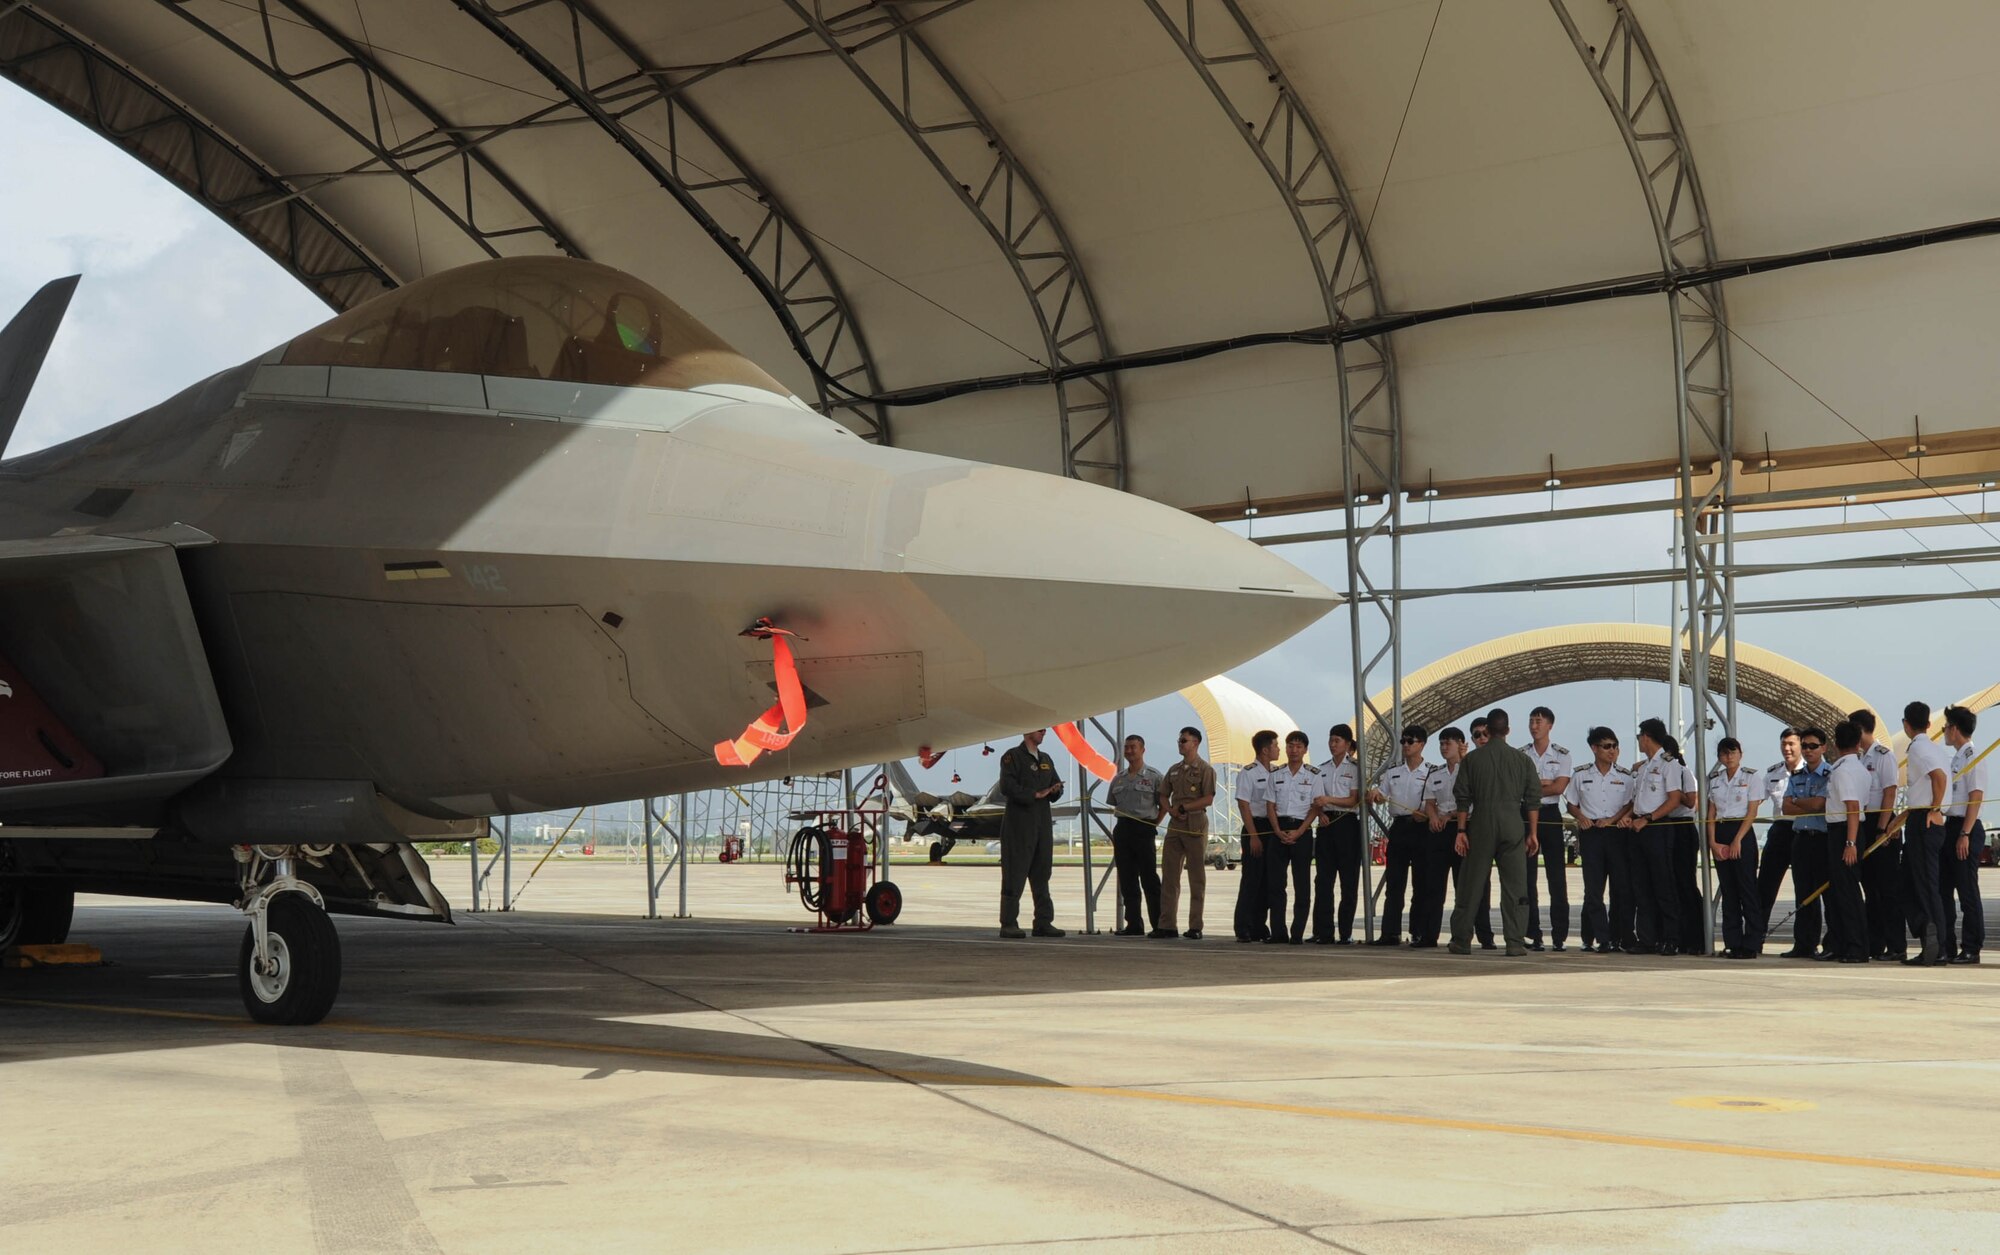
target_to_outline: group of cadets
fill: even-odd
[[[1427,729],[1404,727],[1400,758],[1375,774],[1365,799],[1388,814],[1381,931],[1368,945],[1402,946],[1428,949],[1444,941],[1446,884],[1457,883],[1450,949],[1497,948],[1490,920],[1491,872],[1498,867],[1507,953],[1568,948],[1571,917],[1562,831],[1574,825],[1583,884],[1579,934],[1584,952],[1708,955],[1698,865],[1706,841],[1721,895],[1723,958],[1759,957],[1788,871],[1794,893],[1794,944],[1783,957],[1833,962],[1978,963],[1985,933],[1976,874],[1986,838],[1980,821],[1984,771],[1973,742],[1977,716],[1963,706],[1945,708],[1941,742],[1930,738],[1931,708],[1915,701],[1904,709],[1909,785],[1898,810],[1899,764],[1864,708],[1833,728],[1784,728],[1779,762],[1760,772],[1745,766],[1740,742],[1725,736],[1705,788],[1660,719],[1646,719],[1637,730],[1638,759],[1627,765],[1612,729],[1592,727],[1584,765],[1551,739],[1556,717],[1545,705],[1532,710],[1526,748],[1510,749],[1505,711],[1486,716],[1437,733],[1441,763],[1426,762]],[[1305,733],[1259,732],[1234,788],[1244,843],[1233,933],[1243,943],[1351,945],[1361,862],[1363,789],[1350,725],[1329,729],[1324,760],[1314,765]],[[1119,818],[1112,837],[1125,916],[1119,935],[1202,937],[1208,809],[1216,790],[1215,773],[1200,755],[1201,732],[1184,728],[1178,761],[1164,774],[1144,764],[1144,740],[1130,736],[1108,796]],[[1541,851],[1549,914],[1545,944],[1535,869]],[[1155,833],[1166,821],[1164,884],[1155,866]],[[1190,887],[1187,932],[1178,929],[1182,876]]]

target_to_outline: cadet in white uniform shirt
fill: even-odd
[[[1985,766],[1972,739],[1978,721],[1974,712],[1962,706],[1948,706],[1944,712],[1946,744],[1955,750],[1951,762],[1946,838],[1941,854],[1941,879],[1945,911],[1945,948],[1953,964],[1979,964],[1985,924],[1978,882],[1979,862],[1987,841],[1979,816],[1982,805]],[[1955,930],[1953,898],[1963,921],[1962,931]]]
[[[1669,854],[1678,906],[1679,930],[1678,949],[1681,954],[1706,955],[1708,947],[1704,929],[1707,913],[1699,879],[1702,832],[1697,808],[1700,802],[1699,781],[1693,766],[1687,763],[1677,740],[1669,735],[1662,742],[1667,755],[1677,765],[1680,799],[1670,813],[1671,832]]]
[[[1431,768],[1425,776],[1421,802],[1424,820],[1423,852],[1417,863],[1416,883],[1410,910],[1411,948],[1436,948],[1443,927],[1445,898],[1454,864],[1453,853],[1455,834],[1449,822],[1457,807],[1454,794],[1458,765],[1467,749],[1464,731],[1454,726],[1442,729],[1437,740],[1443,763]],[[1490,922],[1483,939],[1491,949]]]
[[[1363,853],[1357,805],[1360,800],[1359,764],[1352,756],[1354,737],[1350,725],[1338,724],[1328,731],[1329,758],[1322,766],[1324,786],[1315,856],[1319,863],[1315,873],[1312,936],[1317,944],[1351,945],[1356,889]],[[1338,880],[1338,936],[1335,932],[1335,888]]]
[[[1310,739],[1301,731],[1288,732],[1285,743],[1286,761],[1271,772],[1270,798],[1266,807],[1273,824],[1273,838],[1266,848],[1266,895],[1269,918],[1269,944],[1303,944],[1310,906],[1314,822],[1319,810],[1317,800],[1326,785],[1321,770],[1304,762]],[[1285,919],[1287,874],[1291,878],[1296,901],[1289,926]]]
[[[1857,847],[1862,853],[1859,876],[1868,931],[1868,951],[1871,958],[1900,960],[1908,953],[1901,883],[1901,862],[1904,850],[1900,832],[1877,844],[1877,837],[1891,829],[1899,772],[1895,753],[1875,739],[1876,719],[1874,712],[1861,708],[1848,716],[1862,736],[1858,753],[1862,764],[1870,773],[1873,793],[1863,808],[1862,831]]]
[[[1863,735],[1858,724],[1851,720],[1838,723],[1833,734],[1837,758],[1828,779],[1825,803],[1829,872],[1827,921],[1828,943],[1840,963],[1868,963],[1869,935],[1859,880],[1865,811],[1880,801],[1880,793],[1859,753]]]
[[[1265,855],[1271,827],[1267,814],[1272,763],[1275,759],[1278,734],[1269,729],[1256,732],[1251,740],[1257,762],[1240,770],[1234,791],[1243,825],[1239,891],[1234,916],[1234,933],[1239,942],[1256,942],[1268,936],[1265,888]]]
[[[1763,777],[1742,766],[1742,747],[1736,737],[1723,737],[1717,746],[1719,763],[1709,780],[1706,822],[1706,832],[1717,877],[1721,885],[1724,957],[1734,959],[1755,959],[1761,954],[1764,941],[1764,917],[1757,886],[1758,847],[1753,824],[1767,793]]]
[[[1379,933],[1369,944],[1377,946],[1398,946],[1401,941],[1406,887],[1422,876],[1416,869],[1423,856],[1423,836],[1426,826],[1422,813],[1425,780],[1431,769],[1422,756],[1429,732],[1418,724],[1405,725],[1401,739],[1402,760],[1380,774],[1378,785],[1370,791],[1370,801],[1388,808],[1391,818],[1386,843],[1382,924]],[[1414,908],[1412,904],[1411,921],[1414,935]]]
[[[1589,729],[1589,742],[1595,761],[1572,775],[1563,798],[1577,829],[1584,895],[1580,923],[1583,951],[1604,954],[1632,945],[1633,907],[1630,856],[1632,837],[1619,826],[1631,809],[1635,783],[1632,773],[1616,762],[1620,743],[1608,726]],[[1605,905],[1607,883],[1610,891],[1609,913]]]
[[[1908,932],[1919,940],[1918,954],[1904,962],[1919,966],[1941,965],[1952,956],[1944,950],[1945,910],[1939,882],[1940,861],[1946,834],[1944,804],[1949,801],[1950,749],[1929,737],[1931,714],[1928,704],[1914,701],[1905,706],[1903,724],[1908,743],[1906,773],[1908,785],[1903,831],[1905,847],[1901,881]]]
[[[1663,743],[1668,737],[1663,720],[1649,717],[1638,729],[1638,746],[1643,757],[1634,770],[1635,788],[1632,811],[1625,824],[1633,833],[1632,871],[1635,939],[1640,953],[1677,954],[1680,934],[1679,901],[1672,874],[1670,813],[1678,803],[1681,777],[1678,763],[1666,756]]]
[[[1541,864],[1546,878],[1550,916],[1549,938],[1555,951],[1565,950],[1570,916],[1567,888],[1567,862],[1560,804],[1574,768],[1570,751],[1550,740],[1555,718],[1549,706],[1536,706],[1529,716],[1530,744],[1522,749],[1534,763],[1543,786],[1538,827]],[[1527,879],[1527,943],[1529,950],[1543,950],[1543,933],[1540,920],[1535,859],[1530,858]]]

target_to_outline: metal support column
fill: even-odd
[[[670,823],[663,799],[646,798],[644,803],[646,828],[644,856],[647,884],[647,919],[658,919],[658,891],[669,873],[678,873],[680,882],[679,906],[674,918],[686,918],[686,866],[688,855],[686,795],[682,795],[678,809],[673,812],[674,822]],[[665,867],[656,870],[654,849],[657,837],[662,831],[673,838],[673,852]]]
[[[1733,414],[1730,346],[1720,283],[1668,292],[1675,374],[1676,431],[1679,457],[1679,542],[1687,602],[1690,685],[1694,694],[1692,735],[1697,779],[1704,790],[1709,768],[1707,723],[1713,713],[1726,734],[1733,734],[1736,711],[1733,564]],[[1679,275],[1713,266],[1719,255],[1688,137],[1659,64],[1627,0],[1608,0],[1590,20],[1608,19],[1608,29],[1585,34],[1564,0],[1549,2],[1612,115],[1636,172],[1665,274]],[[1699,843],[1705,898],[1704,934],[1712,950],[1714,927],[1713,868],[1706,841]],[[1697,497],[1695,463],[1715,458],[1715,485]],[[1711,692],[1711,653],[1719,644],[1723,654],[1723,693]],[[1713,517],[1723,537],[1719,546],[1700,543],[1706,520]],[[1707,448],[1695,449],[1696,434],[1706,439]]]
[[[687,816],[688,795],[684,793],[678,796],[676,815],[678,825],[676,833],[680,854],[678,860],[678,897],[675,918],[689,918],[688,901],[688,855],[691,833]]]

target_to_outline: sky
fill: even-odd
[[[43,282],[80,271],[82,283],[8,452],[17,455],[115,422],[217,371],[247,360],[330,316],[327,308],[256,248],[170,185],[76,123],[11,85],[0,82],[0,172],[48,171],[35,179],[0,175],[0,320],[10,316]],[[1792,658],[1848,686],[1885,712],[1916,698],[1938,707],[1999,681],[1992,644],[2000,627],[2000,606],[1981,599],[1879,609],[1744,617],[1738,638]],[[1672,517],[1652,514],[1411,537],[1404,544],[1405,583],[1431,587],[1667,565]],[[1667,622],[1666,585],[1541,593],[1451,597],[1411,602],[1404,610],[1404,670],[1496,636],[1573,622]],[[1231,677],[1273,698],[1320,747],[1330,724],[1353,719],[1348,612],[1344,607],[1283,644],[1233,670]],[[2000,545],[1990,529],[1962,525],[1842,534],[1845,510],[1758,515],[1738,527],[1817,526],[1825,535],[1742,546],[1745,562],[1807,562],[1828,557]],[[1557,712],[1556,740],[1582,755],[1586,728],[1601,721],[1618,730],[1630,756],[1635,715],[1667,715],[1665,685],[1595,682],[1521,695],[1506,702],[1524,739],[1528,707],[1545,703]],[[1760,599],[1841,591],[1866,594],[1959,590],[2000,584],[1991,567],[1973,566],[1781,576],[1739,583],[1739,597]],[[1186,702],[1170,695],[1128,710],[1127,727],[1145,736],[1159,766],[1171,758],[1175,729],[1194,720]],[[917,775],[921,786],[945,792],[956,769],[965,788],[982,791],[996,768],[972,747]],[[1337,543],[1288,545],[1279,552],[1330,586],[1345,588],[1344,556]],[[1507,500],[1410,506],[1406,519],[1548,509],[1551,493]],[[1936,500],[1853,508],[1853,521],[1985,511],[1976,494],[1952,506]],[[1777,723],[1745,707],[1736,730],[1753,765],[1774,761]],[[1670,484],[1553,493],[1558,507],[1671,493]],[[1339,526],[1337,517],[1309,515],[1255,520],[1264,536]]]

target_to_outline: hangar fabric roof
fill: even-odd
[[[1484,710],[1511,697],[1577,681],[1634,679],[1666,682],[1673,664],[1669,628],[1657,625],[1630,623],[1590,623],[1538,629],[1497,638],[1453,653],[1403,677],[1401,710],[1405,723],[1422,724],[1434,737],[1448,719]],[[1741,702],[1793,726],[1817,725],[1830,729],[1851,711],[1872,706],[1853,691],[1803,664],[1741,641],[1735,649]],[[1397,758],[1391,730],[1370,719],[1363,726],[1369,763],[1393,764]],[[1527,734],[1527,710],[1510,711],[1517,746]],[[1689,674],[1693,654],[1686,633],[1681,634],[1682,676]],[[1585,730],[1569,728],[1564,734],[1580,755]],[[1375,694],[1374,706],[1389,709],[1390,693]],[[1715,654],[1710,664],[1719,675],[1724,661]],[[1620,734],[1629,741],[1635,730],[1623,729]]]
[[[1214,516],[1322,506],[1342,499],[1340,374],[1326,336],[1273,334],[1339,328],[1357,425],[1383,428],[1400,411],[1403,484],[1444,494],[1661,477],[1678,465],[1672,333],[1661,277],[1989,217],[2000,207],[2000,164],[1984,159],[2000,104],[2000,5],[1971,0],[1103,0],[542,0],[34,0],[0,7],[0,72],[80,118],[212,207],[340,310],[390,285],[492,255],[568,251],[635,273],[856,430],[900,445],[1081,475]],[[1993,465],[2000,375],[2000,241],[1975,228],[1934,246],[1742,271],[1681,292],[1684,331],[1713,311],[1732,333],[1690,343],[1695,397],[1732,400],[1739,464],[1772,473],[1908,461],[1930,476]],[[1017,379],[914,406],[854,401],[992,375]],[[1146,353],[1166,363],[1050,383],[1062,366]],[[1639,276],[1613,299],[1505,299]],[[1484,302],[1492,309],[1368,332],[1383,317]]]
[[[1179,690],[1179,695],[1191,704],[1204,729],[1204,755],[1214,766],[1246,767],[1256,760],[1251,741],[1257,731],[1270,729],[1282,736],[1298,727],[1296,722],[1270,699],[1223,675]],[[1157,756],[1163,762],[1171,762],[1171,756]]]

